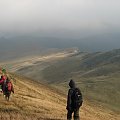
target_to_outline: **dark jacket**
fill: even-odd
[[[73,93],[75,88],[75,82],[72,80],[70,80],[69,84],[70,88],[68,92],[67,103],[67,107],[66,108],[67,110],[71,110],[74,109],[72,98]]]

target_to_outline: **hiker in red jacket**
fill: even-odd
[[[6,76],[4,75],[2,75],[0,80],[0,84],[3,84],[6,79]]]
[[[4,84],[6,81],[7,77],[4,75],[2,75],[0,80],[0,84],[2,89],[3,92],[4,90]]]
[[[0,67],[0,81],[1,79],[2,73],[2,69]],[[2,87],[0,83],[0,92],[2,92]]]

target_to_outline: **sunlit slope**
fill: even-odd
[[[5,101],[2,95],[1,93],[0,95],[0,120],[65,120],[66,118],[66,95],[65,95],[56,89],[49,87],[46,85],[41,84],[27,79],[19,76],[14,75],[14,79],[15,78],[13,81],[15,90],[15,94],[11,96],[11,98],[9,102]],[[118,114],[111,111],[107,109],[104,109],[103,106],[95,104],[91,102],[88,102],[88,100],[84,100],[84,103],[81,109],[81,119],[84,120],[118,120],[119,116]]]
[[[65,88],[67,86],[69,79],[73,78],[84,93],[85,97],[96,101],[101,103],[102,104],[106,105],[108,108],[116,111],[120,111],[120,49],[110,51],[106,52],[89,53],[81,57],[81,54],[79,54],[75,56],[67,58],[52,65],[46,68],[42,71],[43,78],[47,80],[48,82],[49,83],[53,85],[53,84],[61,86]]]
[[[27,120],[33,119],[37,120],[38,117],[40,120],[44,118],[45,119],[52,118],[56,119],[60,118],[64,118],[65,114],[66,113],[62,111],[65,111],[65,96],[57,92],[56,90],[48,88],[48,87],[43,85],[23,78],[18,77],[14,80],[15,94],[11,96],[10,102],[8,102],[4,101],[2,94],[0,97],[0,112],[1,117],[8,117],[9,120],[9,117],[15,118],[18,117],[17,119],[21,119],[19,120],[25,119],[29,119]]]

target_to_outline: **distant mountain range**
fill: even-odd
[[[87,52],[93,51],[91,52],[100,51],[108,51],[113,49],[120,48],[120,37],[119,33],[107,33],[109,34],[105,34],[99,35],[86,37],[80,38],[63,38],[62,36],[57,38],[58,37],[42,37],[31,35],[8,37],[0,37],[0,54],[1,58],[0,61],[3,60],[12,59],[26,56],[27,55],[32,55],[36,54],[45,53],[43,52],[48,50],[46,49],[62,49],[66,48],[77,47],[82,51],[89,51]],[[4,57],[3,55],[4,53]]]

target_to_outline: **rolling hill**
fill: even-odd
[[[68,76],[65,79],[68,77],[76,76],[78,73],[78,75],[87,77],[87,74],[90,78],[92,76],[94,77],[104,75],[108,75],[112,73],[115,73],[120,71],[120,49],[116,49],[118,50],[113,50],[108,52],[104,52],[88,53],[83,53],[81,52],[75,56],[73,56],[57,62],[58,63],[52,64],[53,65],[47,67],[47,68],[43,70],[43,73],[44,77],[49,77],[47,79],[49,78],[49,81],[52,80],[56,82],[57,80],[58,82],[60,78],[61,79],[60,75],[64,78],[63,76]],[[58,74],[58,77],[54,79],[53,77],[57,76]],[[50,75],[53,73],[55,75]],[[54,70],[58,69],[57,70],[57,71]]]
[[[106,52],[86,53],[86,54],[80,52],[80,53],[75,56],[70,57],[51,65],[51,66],[46,67],[42,72],[43,78],[49,82],[52,86],[53,84],[61,89],[61,85],[63,90],[64,87],[65,88],[67,88],[67,83],[69,79],[74,78],[77,83],[80,88],[81,86],[81,88],[84,93],[85,97],[90,99],[94,101],[100,101],[102,105],[103,104],[110,109],[120,112],[120,79],[119,81],[120,75],[120,49],[115,49],[117,50],[114,50]]]
[[[96,52],[94,53],[82,52],[77,49],[73,49],[72,51],[66,50],[59,53],[56,53],[45,56],[39,56],[21,60],[16,62],[11,63],[10,62],[11,66],[9,70],[18,74],[22,76],[26,76],[27,78],[32,79],[35,86],[37,86],[36,85],[35,81],[46,84],[50,84],[47,87],[43,85],[43,88],[51,88],[55,90],[53,90],[56,94],[60,94],[54,91],[58,90],[56,91],[62,91],[63,95],[63,99],[61,100],[62,108],[64,105],[64,109],[60,110],[65,112],[62,113],[63,119],[65,119],[66,113],[65,109],[66,99],[66,95],[68,88],[68,83],[70,78],[74,79],[77,84],[77,86],[81,88],[85,101],[85,103],[83,107],[81,112],[83,120],[94,120],[93,115],[96,119],[95,120],[100,119],[100,120],[104,119],[104,120],[109,118],[115,120],[117,120],[117,118],[120,114],[120,79],[119,81],[120,75],[120,49],[117,49],[106,52]],[[57,119],[54,115],[52,119]],[[91,116],[90,118],[85,115]],[[102,116],[108,116],[108,118]],[[90,112],[90,108],[92,112],[94,113]],[[40,87],[39,90],[41,90]],[[27,81],[29,80],[24,80]],[[85,112],[88,111],[87,113]],[[100,113],[98,112],[101,111]],[[97,115],[96,117],[94,116]]]
[[[0,120],[65,120],[66,118],[66,95],[60,91],[56,89],[40,83],[30,79],[26,78],[13,74],[11,74],[14,79],[13,78],[14,89],[15,87],[15,92],[14,96],[12,93],[12,95],[9,102],[5,101],[2,95],[1,93],[0,95]],[[84,103],[81,109],[80,115],[82,120],[117,120],[119,119],[119,115],[117,113],[113,112],[110,110],[105,108],[101,105],[96,104],[87,100],[84,100]]]

